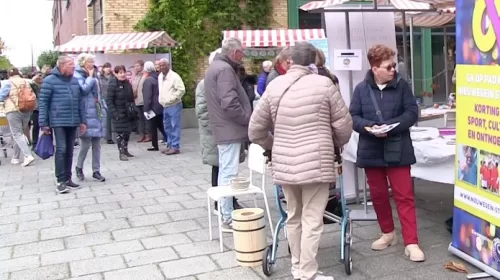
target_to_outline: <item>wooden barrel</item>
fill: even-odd
[[[263,209],[257,208],[244,208],[232,212],[232,221],[234,244],[236,255],[236,261],[240,266],[251,267],[260,266],[263,258],[263,252],[267,245],[267,240],[265,232],[266,228],[266,223]]]

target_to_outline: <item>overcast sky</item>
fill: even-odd
[[[5,54],[14,66],[18,67],[31,66],[31,46],[33,46],[34,60],[36,66],[36,59],[42,51],[53,49],[52,21],[51,23],[53,0],[0,0],[1,13],[0,20],[0,36],[5,43],[8,49]]]

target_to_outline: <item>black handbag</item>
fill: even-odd
[[[126,104],[127,111],[127,115],[129,120],[133,121],[138,119],[138,111],[136,106],[134,102],[130,102]]]
[[[402,154],[402,138],[400,134],[393,135],[388,135],[384,140],[384,161],[388,164],[397,164],[401,162]],[[370,85],[367,85],[373,104],[376,110],[376,114],[379,119],[380,123],[384,123],[384,118],[383,120],[382,114],[375,97],[373,90]]]

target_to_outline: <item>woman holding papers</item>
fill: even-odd
[[[163,122],[163,107],[158,100],[159,96],[158,79],[158,74],[155,70],[155,66],[153,62],[147,61],[144,65],[144,70],[146,78],[144,82],[142,90],[144,101],[144,112],[146,120],[150,122],[152,142],[152,147],[147,149],[149,151],[159,151],[158,140],[158,129],[165,136]]]
[[[375,45],[368,50],[367,57],[371,68],[366,75],[365,80],[358,84],[354,91],[350,106],[354,130],[359,133],[359,138],[356,167],[365,169],[368,184],[372,201],[382,233],[381,237],[372,244],[371,249],[379,251],[397,243],[390,203],[388,180],[391,187],[401,225],[406,255],[413,261],[418,262],[426,260],[424,254],[418,246],[417,227],[414,197],[410,172],[410,166],[416,162],[409,128],[415,124],[418,118],[418,107],[414,96],[408,83],[396,73],[395,52],[387,46],[381,45]]]

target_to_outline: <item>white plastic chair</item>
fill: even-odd
[[[210,240],[213,240],[212,231],[212,217],[211,204],[212,200],[218,202],[218,208],[216,212],[218,221],[218,226],[220,246],[220,252],[223,252],[223,234],[222,227],[221,206],[220,199],[224,197],[234,197],[252,194],[255,206],[257,207],[256,195],[260,194],[263,196],[271,232],[273,234],[273,225],[272,221],[265,189],[266,179],[265,181],[267,164],[266,163],[267,158],[263,155],[264,149],[258,145],[254,144],[251,144],[248,150],[248,166],[250,170],[250,177],[249,175],[250,182],[249,189],[245,191],[235,191],[229,186],[222,186],[212,187],[207,190],[207,208],[209,223],[209,234]],[[261,173],[261,179],[262,183],[260,187],[253,184],[253,172]]]

